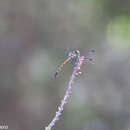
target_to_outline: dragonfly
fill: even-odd
[[[66,49],[66,57],[67,57],[64,61],[57,69],[55,74],[54,75],[55,79],[64,66],[66,64],[69,62],[74,66],[76,65],[77,58],[80,56],[80,50],[74,50]],[[89,63],[87,62],[89,61],[90,64],[91,63],[93,59],[92,58],[83,56],[84,57],[83,60],[83,64]],[[95,53],[95,50],[91,50],[90,52],[89,50],[89,54],[93,53],[94,51]],[[82,73],[80,72],[78,72],[77,75]]]
[[[67,57],[63,63],[58,67],[55,74],[54,75],[55,79],[59,73],[66,63],[67,64],[70,60],[71,62],[74,66],[78,57],[79,55],[80,57],[80,51],[78,50],[72,51],[74,50],[70,51],[68,48],[66,51],[66,57]]]

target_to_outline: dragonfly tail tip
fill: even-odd
[[[57,72],[54,74],[54,78],[56,78],[58,74],[58,72]]]

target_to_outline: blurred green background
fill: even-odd
[[[42,130],[51,120],[55,114],[58,106],[65,93],[68,82],[73,69],[71,64],[67,64],[63,70],[56,79],[52,78],[57,68],[65,59],[65,48],[76,49],[80,49],[82,55],[87,55],[88,51],[92,49],[96,49],[96,54],[93,56],[94,60],[94,64],[84,65],[81,69],[83,74],[75,79],[73,86],[72,94],[68,101],[64,109],[63,115],[60,117],[60,121],[56,123],[54,130],[130,130],[130,50],[130,0],[60,0],[1,0],[0,3],[0,125],[8,125],[9,130]]]

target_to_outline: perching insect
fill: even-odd
[[[64,65],[70,61],[71,61],[72,65],[74,65],[75,66],[78,56],[80,56],[80,51],[78,50],[72,51],[74,50],[70,51],[68,48],[66,51],[66,55],[67,59],[58,67],[55,74],[54,75],[55,79],[59,73],[64,66]],[[92,58],[87,57],[83,56],[80,58],[83,58],[83,62],[82,60],[83,64],[89,63],[88,62],[89,60],[90,64],[92,62]],[[92,50],[88,53],[92,53],[96,51],[95,50]],[[81,72],[78,72],[77,75],[81,74]]]
[[[71,61],[72,64],[75,65],[76,60],[79,55],[80,57],[80,51],[79,50],[71,51],[68,49],[67,48],[66,55],[67,59],[60,65],[56,71],[56,73],[54,75],[55,79],[56,77],[61,70],[64,66],[64,65],[70,61]]]

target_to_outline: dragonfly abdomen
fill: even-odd
[[[68,58],[60,65],[56,71],[56,73],[54,75],[55,79],[56,78],[58,74],[64,66],[64,65],[70,61],[72,59],[78,55],[74,54]]]

